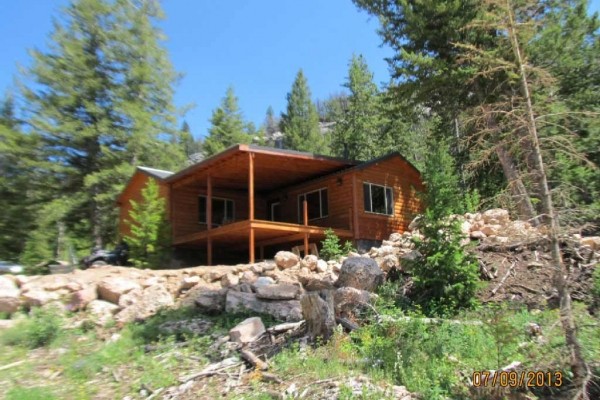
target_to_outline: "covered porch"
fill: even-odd
[[[218,155],[186,169],[168,179],[170,195],[170,210],[173,232],[172,240],[175,246],[205,250],[207,265],[212,265],[215,246],[222,246],[240,251],[247,251],[249,263],[264,258],[268,246],[301,244],[308,255],[309,243],[317,243],[323,239],[325,230],[329,228],[322,220],[310,220],[307,200],[299,201],[296,210],[277,210],[287,199],[290,187],[354,166],[349,161],[292,151],[270,149],[249,145],[237,145]],[[347,214],[347,223],[331,227],[338,236],[344,239],[353,239],[351,214]]]

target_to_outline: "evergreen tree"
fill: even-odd
[[[350,62],[347,80],[344,86],[349,89],[348,106],[342,117],[336,124],[333,132],[332,149],[334,154],[347,158],[359,160],[369,160],[381,154],[380,136],[382,124],[379,106],[379,91],[373,80],[373,75],[369,70],[363,55],[353,56]]]
[[[131,209],[128,222],[130,223],[131,233],[124,238],[129,247],[130,260],[135,266],[142,267],[152,267],[157,268],[164,267],[163,263],[167,261],[170,243],[169,225],[167,220],[166,211],[166,200],[159,195],[159,186],[154,180],[150,180],[142,190],[142,199],[139,203],[130,199]]]
[[[202,142],[195,139],[192,133],[189,125],[187,121],[183,121],[182,126],[179,133],[179,143],[183,150],[189,161],[197,155],[197,154],[202,152]]]
[[[172,85],[175,78],[166,53],[159,43],[161,36],[153,22],[162,15],[158,4],[152,0],[140,1],[75,0],[64,9],[63,23],[57,23],[47,52],[33,51],[33,66],[30,71],[34,83],[24,92],[32,112],[27,120],[34,134],[40,135],[45,159],[53,161],[49,174],[55,181],[48,181],[48,191],[54,190],[54,198],[64,198],[69,208],[64,214],[64,223],[71,236],[88,239],[86,246],[92,241],[99,245],[115,237],[117,217],[114,200],[137,164],[151,165],[158,168],[175,169],[183,164],[184,157],[173,138],[175,132],[172,99]]]
[[[311,94],[305,77],[302,70],[299,70],[292,86],[291,92],[287,93],[287,106],[286,111],[281,117],[281,127],[284,135],[283,142],[285,148],[302,151],[324,154],[328,154],[327,144],[326,140],[320,132],[319,127],[319,117],[316,108],[311,99]]]
[[[243,116],[238,104],[238,98],[235,96],[233,87],[229,87],[219,107],[213,111],[211,119],[211,126],[209,129],[209,135],[205,140],[203,146],[204,153],[208,156],[218,153],[235,144],[247,144],[252,142],[252,136],[248,134],[246,122],[245,124]]]

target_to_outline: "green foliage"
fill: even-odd
[[[57,310],[50,308],[45,309],[41,308],[36,308],[31,311],[31,317],[24,320],[15,327],[5,332],[1,338],[4,345],[17,345],[32,348],[36,348],[49,345],[59,337],[63,332],[63,328],[64,320]]]
[[[478,268],[474,257],[466,252],[461,242],[464,238],[459,221],[449,215],[462,213],[464,209],[464,201],[461,195],[453,162],[443,142],[438,142],[430,145],[430,149],[423,173],[423,178],[427,189],[423,196],[427,208],[421,220],[419,229],[424,237],[415,241],[415,249],[422,255],[411,263],[414,282],[414,292],[419,296],[416,300],[428,314],[448,314],[462,308],[469,308],[475,305],[475,294],[478,284]]]
[[[160,196],[158,184],[154,180],[150,179],[142,191],[142,199],[140,203],[130,199],[131,205],[131,209],[128,222],[130,223],[131,233],[124,238],[129,246],[130,256],[130,261],[135,265],[139,267],[151,267],[158,268],[163,266],[162,263],[166,261],[169,255],[170,236],[169,224],[166,218],[166,202],[164,198]]]
[[[370,71],[363,56],[353,56],[350,62],[347,81],[344,86],[350,90],[350,94],[347,99],[347,106],[341,113],[333,130],[332,149],[333,154],[350,159],[359,160],[369,160],[381,154],[381,144],[379,139],[381,128],[381,122],[379,106],[379,90],[373,80],[373,75]]]
[[[59,398],[49,393],[48,388],[40,387],[26,387],[18,386],[10,389],[6,394],[5,400],[54,400]]]
[[[227,89],[226,95],[222,100],[220,107],[214,110],[210,121],[209,136],[204,140],[203,149],[207,156],[216,154],[235,144],[247,144],[252,142],[253,138],[253,129],[249,130],[247,125],[244,121],[243,116],[238,104],[238,99],[235,95],[233,87]]]
[[[336,260],[343,256],[344,256],[351,252],[356,251],[352,245],[351,241],[346,241],[342,246],[340,243],[340,239],[335,233],[333,229],[329,228],[324,231],[325,239],[321,242],[322,248],[320,252],[320,256],[327,261],[332,260]]]
[[[77,243],[88,249],[92,243],[100,245],[115,238],[117,215],[114,200],[133,171],[133,166],[141,164],[166,169],[174,169],[184,165],[185,156],[177,140],[176,111],[173,105],[173,84],[177,78],[161,45],[162,35],[154,23],[163,16],[157,1],[140,2],[97,0],[75,0],[63,9],[61,18],[57,18],[47,51],[31,51],[33,60],[23,94],[29,112],[27,122],[33,136],[40,138],[39,148],[44,160],[51,160],[35,171],[43,177],[45,199],[38,199],[38,207],[52,200],[68,205],[59,221],[65,225],[65,235],[77,239]],[[55,242],[59,231],[42,228],[31,231],[36,241],[44,236],[46,241]]]
[[[286,111],[281,117],[281,121],[280,125],[284,136],[283,140],[285,148],[322,154],[327,152],[326,140],[319,130],[319,117],[316,108],[311,99],[311,93],[306,79],[302,70],[298,71],[291,90],[287,95],[287,104]]]

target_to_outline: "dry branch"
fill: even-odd
[[[496,293],[502,286],[514,268],[516,264],[517,263],[513,262],[507,272],[501,280],[499,284],[491,291],[493,297]]]
[[[243,359],[244,359],[254,366],[254,367],[264,371],[269,369],[269,367],[267,363],[263,361],[250,350],[248,349],[242,349],[241,348],[240,353]]]

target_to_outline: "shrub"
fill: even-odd
[[[34,348],[45,346],[53,342],[62,332],[63,318],[56,310],[49,308],[47,309],[37,308],[32,310],[30,319],[25,320],[5,333],[2,338],[4,343],[8,345],[19,345]]]
[[[344,256],[351,252],[355,251],[355,250],[350,241],[346,241],[342,246],[339,238],[331,228],[329,228],[324,232],[325,238],[321,243],[322,247],[320,255],[324,259],[328,261],[331,260],[336,260],[340,258],[338,257]]]

